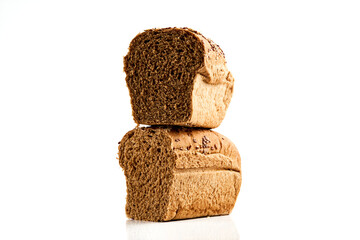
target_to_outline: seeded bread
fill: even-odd
[[[239,153],[235,146],[230,140],[216,132],[209,130],[190,128],[164,127],[148,127],[144,128],[136,128],[125,135],[119,144],[119,162],[124,171],[126,177],[127,193],[126,213],[128,217],[136,220],[165,221],[198,217],[229,214],[234,206],[241,184],[241,161]]]
[[[124,58],[124,69],[131,99],[132,109],[134,121],[139,124],[152,125],[174,125],[195,127],[212,128],[218,127],[224,118],[233,93],[234,79],[226,66],[225,55],[218,45],[192,29],[184,28],[165,28],[161,29],[151,29],[139,34],[131,41],[128,54]]]

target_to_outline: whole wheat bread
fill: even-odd
[[[209,128],[214,128],[219,126],[224,117],[232,96],[234,81],[232,74],[228,71],[224,54],[220,47],[199,33],[189,28],[164,28],[146,30],[138,35],[131,41],[128,54],[124,58],[124,70],[126,74],[126,80],[130,95],[134,120],[137,124],[156,125],[174,125]]]
[[[235,146],[230,140],[216,132],[209,130],[190,128],[166,127],[143,127],[129,131],[123,138],[119,144],[119,162],[125,173],[127,186],[127,194],[126,213],[128,217],[137,220],[160,221],[229,214],[234,206],[241,184],[241,161],[239,153]]]

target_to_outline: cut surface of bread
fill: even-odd
[[[224,117],[232,96],[234,80],[227,68],[224,54],[218,45],[192,29],[184,28],[164,28],[162,29],[149,29],[139,34],[131,41],[128,54],[124,58],[124,70],[126,74],[126,80],[130,95],[134,121],[139,124],[154,125],[175,125],[196,127],[213,128],[219,126]]]
[[[197,217],[229,214],[234,206],[241,184],[241,161],[240,156],[235,146],[230,140],[214,131],[194,128],[164,127],[145,127],[131,130],[124,136],[119,145],[119,162],[124,171],[126,177],[127,193],[126,213],[128,217],[136,220],[159,221],[167,221],[177,219],[193,218]]]

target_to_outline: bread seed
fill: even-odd
[[[215,144],[214,143],[214,148],[217,149],[217,145]]]
[[[197,143],[197,141],[194,137],[193,142],[196,143]]]
[[[211,150],[214,150],[214,147],[211,147]]]
[[[202,143],[205,144],[212,142],[205,136],[202,138]]]
[[[181,140],[179,139],[175,139],[175,142],[179,142]]]

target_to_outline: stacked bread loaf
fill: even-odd
[[[126,81],[130,95],[134,121],[138,124],[153,125],[148,127],[137,127],[126,134],[119,144],[119,162],[125,173],[127,188],[126,214],[130,218],[138,220],[160,221],[229,214],[234,206],[241,184],[241,158],[235,146],[227,137],[209,129],[219,126],[224,117],[232,96],[234,80],[227,68],[224,54],[219,46],[196,31],[186,28],[164,28],[147,30],[139,34],[131,41],[128,54],[124,57],[124,70],[126,74]]]

